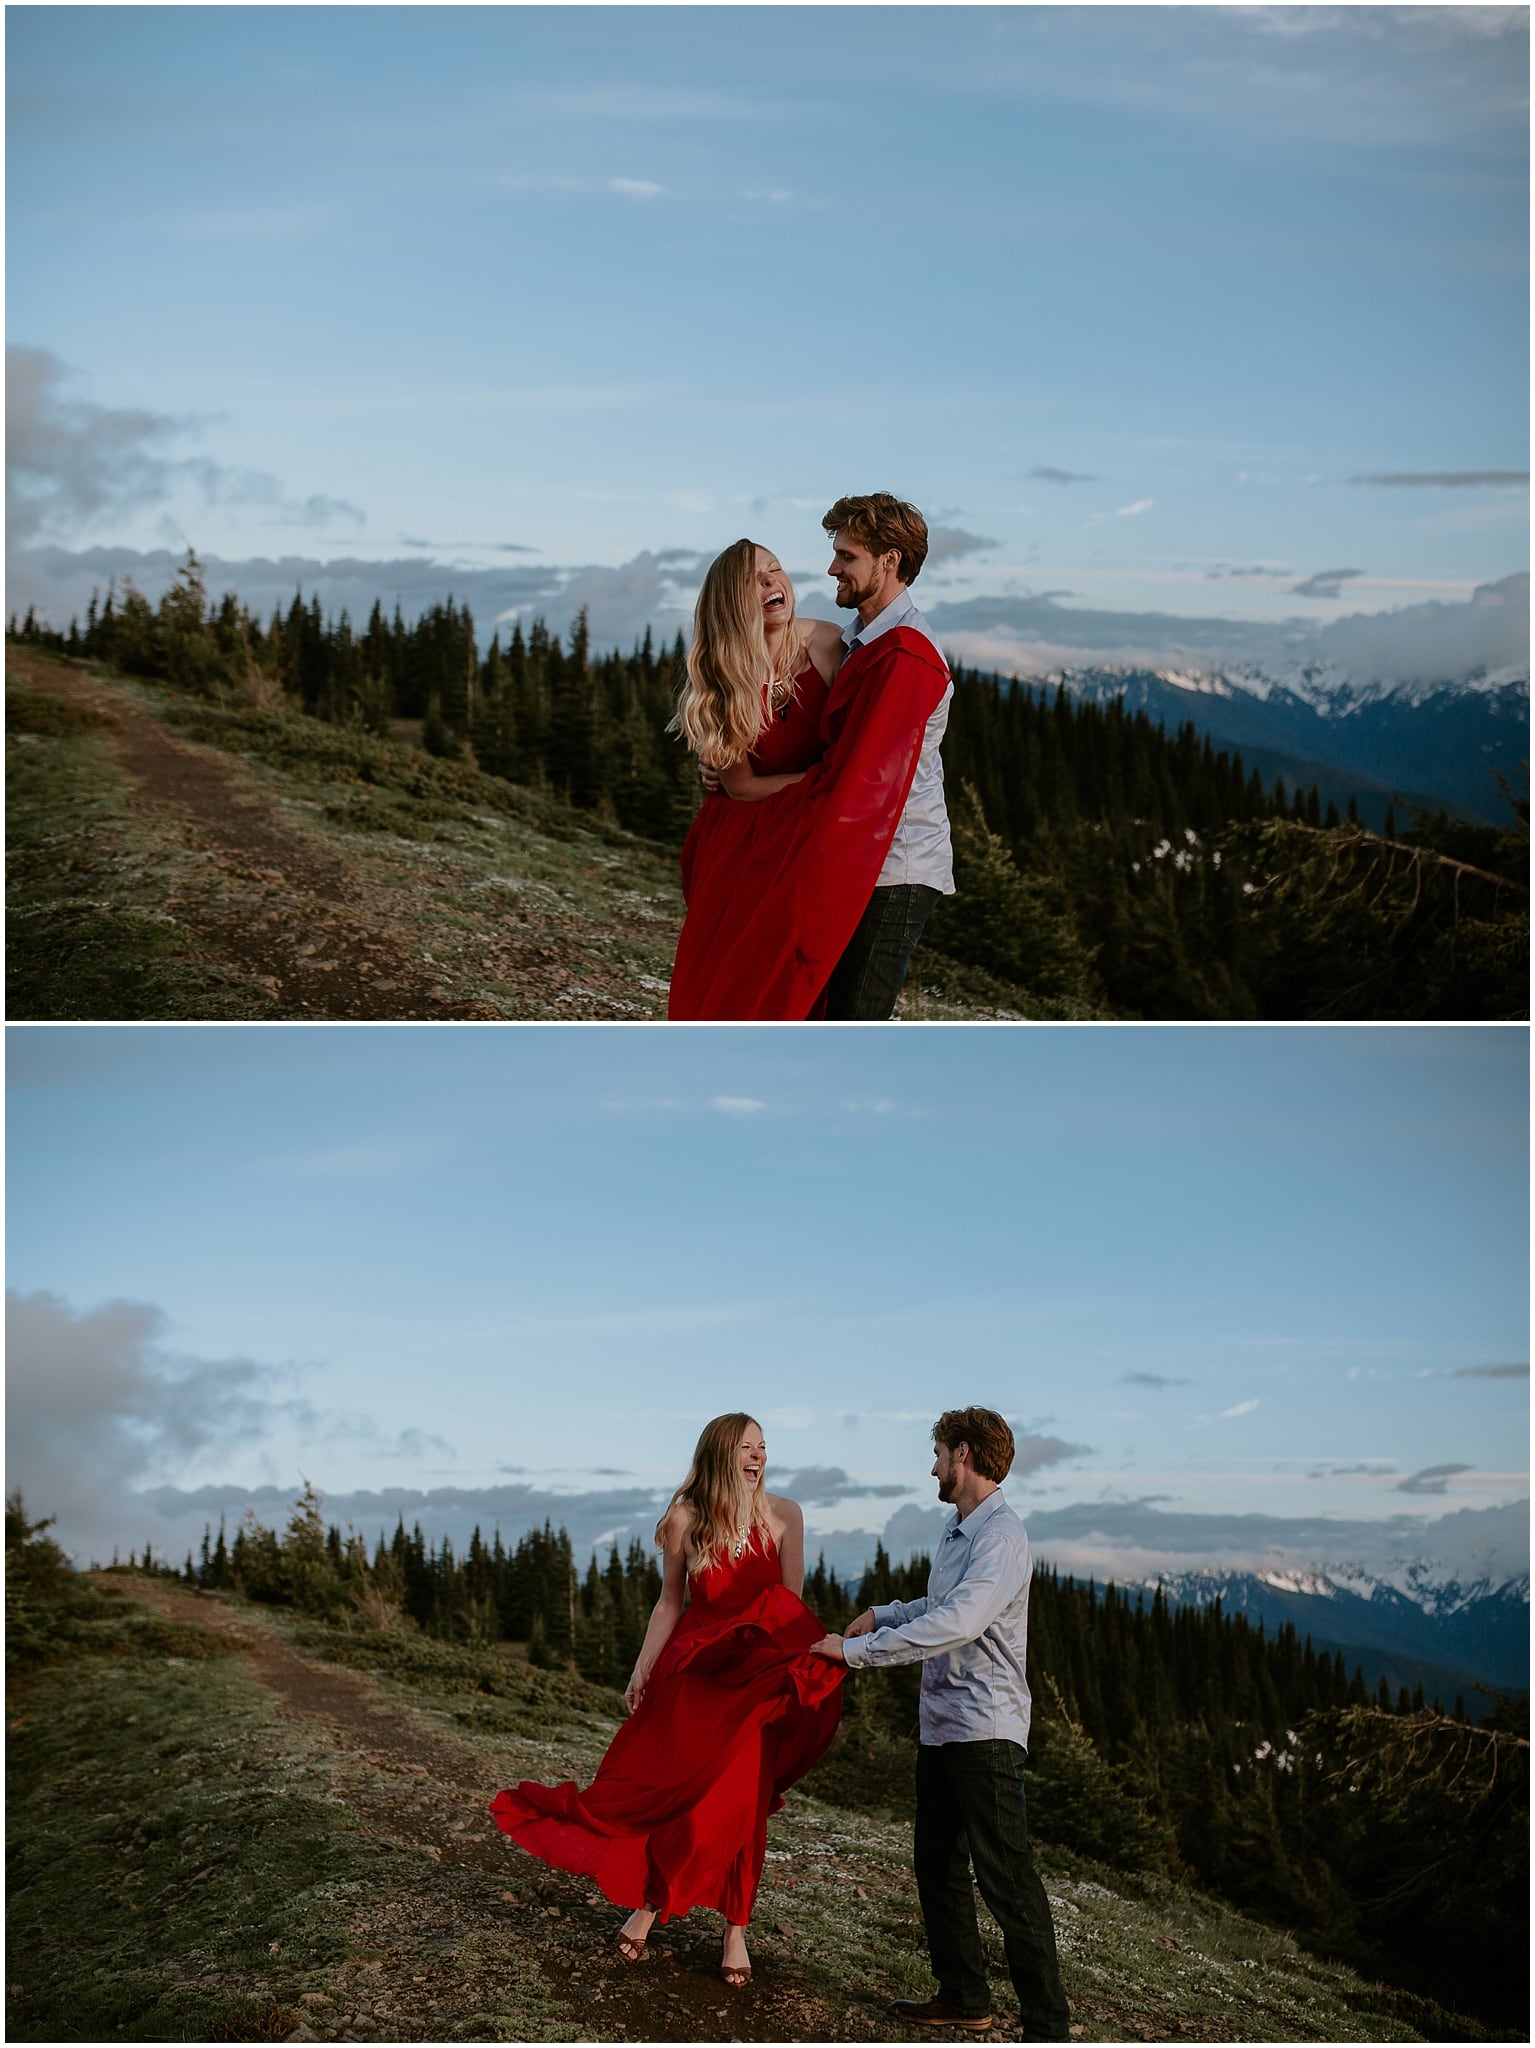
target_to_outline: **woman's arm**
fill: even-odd
[[[777,1535],[781,1582],[797,1596],[802,1596],[804,1581],[804,1532],[802,1511],[797,1503],[785,1497],[773,1496],[773,1505],[782,1528]]]
[[[746,761],[717,770],[717,783],[723,793],[734,800],[752,802],[762,800],[803,779],[803,772],[757,775]]]
[[[652,1612],[634,1670],[625,1689],[625,1702],[631,1713],[638,1708],[656,1660],[675,1629],[683,1610],[686,1573],[686,1543],[691,1517],[684,1508],[673,1509],[666,1523],[663,1556],[663,1587]]]

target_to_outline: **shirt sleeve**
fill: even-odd
[[[873,1605],[871,1609],[876,1625],[875,1633],[910,1623],[925,1614],[929,1604],[927,1596],[907,1602],[896,1601]],[[862,1668],[868,1661],[865,1648],[873,1638],[873,1634],[844,1640],[844,1659],[852,1668]]]
[[[882,1618],[893,1609],[876,1608],[877,1629],[865,1637],[855,1638],[845,1645],[844,1655],[855,1668],[889,1666],[923,1660],[959,1649],[976,1640],[1021,1593],[1029,1576],[1028,1551],[983,1530],[975,1540],[969,1565],[958,1585],[940,1600],[892,1604],[909,1617],[887,1624]],[[857,1649],[856,1659],[846,1654]]]

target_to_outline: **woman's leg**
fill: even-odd
[[[623,1925],[618,1938],[619,1951],[624,1960],[637,1963],[643,1954],[650,1930],[658,1909],[647,1905],[633,1912]]]
[[[751,1980],[751,1965],[746,1942],[746,1926],[726,1922],[721,1964],[721,1975],[730,1988],[743,1988]]]

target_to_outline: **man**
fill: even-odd
[[[1000,1927],[1027,2040],[1067,2040],[1069,2011],[1059,1975],[1050,1906],[1033,1862],[1026,1821],[1023,1774],[1032,1705],[1026,1677],[1027,1615],[1032,1563],[1026,1532],[999,1489],[1013,1462],[1015,1442],[1005,1419],[989,1409],[974,1407],[942,1414],[933,1431],[938,1498],[958,1511],[935,1554],[926,1598],[879,1606],[860,1615],[841,1638],[828,1634],[813,1648],[856,1669],[922,1660],[914,1866],[937,1994],[927,2000],[897,1999],[891,2009],[909,2023],[985,2034],[993,2024],[970,1872]]]
[[[940,752],[953,692],[950,682],[923,726],[915,775],[866,910],[829,980],[824,1014],[828,1020],[883,1020],[892,1014],[925,922],[940,896],[954,893],[952,854]],[[840,498],[823,517],[823,527],[833,538],[833,560],[827,572],[835,581],[837,607],[857,613],[842,635],[848,651],[828,715],[860,673],[860,653],[893,631],[922,636],[943,660],[936,637],[908,594],[929,552],[927,526],[918,509],[885,493]],[[877,688],[899,687],[919,656],[905,639],[888,645]]]

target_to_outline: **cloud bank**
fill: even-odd
[[[6,354],[6,508],[8,548],[86,530],[108,518],[129,516],[167,503],[176,491],[190,485],[205,506],[240,506],[263,511],[274,524],[312,528],[366,525],[364,513],[344,500],[318,494],[299,500],[288,495],[278,479],[264,472],[226,467],[205,457],[169,454],[168,445],[199,432],[201,420],[160,414],[145,409],[103,407],[70,393],[68,367],[49,349],[9,345]]]
[[[1520,572],[1478,588],[1463,602],[1429,601],[1375,614],[1356,613],[1321,626],[1299,617],[1276,624],[1153,613],[1126,613],[1069,605],[1059,590],[928,603],[924,609],[946,649],[968,664],[1029,678],[1048,675],[1067,667],[1216,667],[1230,663],[1271,669],[1308,660],[1337,664],[1360,681],[1450,683],[1499,669],[1529,669],[1529,573]],[[1360,572],[1334,569],[1308,579],[1310,596],[1341,592],[1343,580]]]
[[[1278,624],[1155,613],[1126,613],[1069,604],[1069,591],[1049,591],[953,600],[919,585],[924,611],[953,660],[1029,679],[1075,667],[1277,667],[1307,660],[1335,663],[1362,681],[1447,683],[1501,669],[1528,669],[1529,576],[1522,572],[1478,588],[1465,602],[1431,601],[1377,614],[1357,613],[1322,626],[1298,617]],[[642,552],[618,567],[509,559],[485,568],[451,563],[431,555],[202,558],[207,587],[214,599],[231,590],[261,619],[318,596],[326,616],[365,619],[376,600],[410,620],[450,596],[472,610],[482,645],[539,615],[561,635],[585,606],[593,647],[629,649],[648,631],[664,646],[687,631],[708,553],[674,548]],[[9,606],[63,628],[115,579],[130,578],[153,602],[171,585],[182,553],[103,546],[74,551],[42,543],[15,551],[8,560]]]
[[[109,1542],[136,1512],[135,1489],[210,1452],[229,1452],[263,1437],[274,1407],[274,1374],[250,1360],[207,1361],[173,1354],[165,1345],[166,1318],[148,1304],[118,1300],[78,1315],[55,1294],[6,1295],[7,1489],[22,1488],[31,1506],[88,1542]]]

